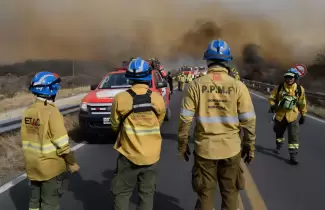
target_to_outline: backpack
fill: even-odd
[[[284,86],[284,83],[281,83],[278,87],[276,97],[276,103],[274,104],[278,104],[279,103],[278,98],[279,100],[279,94],[282,88],[283,90]],[[302,93],[302,89],[300,85],[297,84],[297,87],[295,91],[295,95],[297,98],[298,99],[299,99]]]
[[[151,97],[152,91],[148,89],[146,93],[141,95],[137,95],[132,89],[129,89],[125,92],[127,92],[132,96],[133,100],[132,108],[127,114],[123,116],[120,122],[118,131],[120,131],[122,129],[124,121],[126,120],[131,113],[137,113],[150,111],[154,112],[157,117],[158,117],[158,113],[157,112],[153,107],[151,103]]]

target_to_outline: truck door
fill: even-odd
[[[163,79],[159,73],[160,72],[155,71],[157,72],[154,72],[154,76],[155,82],[156,88],[158,84],[158,82],[163,82]],[[161,94],[164,99],[165,103],[167,100],[167,88],[159,88],[158,90],[160,94]]]

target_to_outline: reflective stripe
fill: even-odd
[[[239,123],[239,121],[238,116],[217,116],[213,117],[197,117],[197,121],[199,122],[206,123]]]
[[[156,134],[160,134],[160,127],[148,128],[140,127],[142,128],[134,128],[130,126],[125,126],[124,129],[127,134],[133,134],[138,136],[142,136]]]
[[[299,148],[299,144],[288,144],[288,148],[291,149],[298,149]]]
[[[195,112],[188,110],[184,108],[182,108],[181,111],[181,115],[185,117],[193,117],[195,113]]]
[[[152,104],[150,103],[147,103],[143,104],[133,105],[133,108],[144,107],[152,107]]]
[[[23,150],[27,150],[39,153],[45,154],[53,152],[57,151],[55,145],[51,144],[41,145],[37,143],[28,141],[22,141]]]
[[[285,138],[277,138],[276,141],[280,143],[281,143],[286,140],[285,139]]]
[[[41,210],[38,208],[29,208],[29,210]]]
[[[69,142],[69,136],[67,135],[65,135],[55,140],[53,140],[53,143],[59,148],[60,148],[68,144]]]
[[[247,112],[239,114],[238,118],[239,118],[240,121],[242,121],[250,119],[255,117],[255,112],[253,111],[251,112]]]

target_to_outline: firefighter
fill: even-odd
[[[235,68],[230,68],[229,75],[233,77],[238,80],[240,80],[240,76],[238,70]]]
[[[179,77],[179,90],[182,91],[183,91],[185,84],[187,76],[183,73],[185,72],[182,72]]]
[[[195,76],[191,73],[188,73],[187,78],[188,83],[189,83],[193,80],[193,76]]]
[[[256,119],[253,104],[247,87],[241,82],[228,75],[228,69],[219,64],[222,62],[227,62],[232,60],[230,49],[225,41],[221,40],[214,40],[209,45],[204,54],[204,59],[207,60],[208,69],[208,73],[190,83],[182,101],[178,138],[179,136],[178,149],[180,157],[187,161],[189,160],[188,140],[189,132],[194,115],[196,119],[196,123],[194,133],[195,144],[194,155],[194,164],[192,172],[192,186],[198,197],[195,209],[200,210],[212,210],[214,207],[214,197],[217,183],[219,183],[219,187],[222,198],[221,208],[228,210],[237,210],[239,191],[244,188],[244,183],[242,171],[240,167],[241,156],[248,165],[253,160],[255,148],[255,135]],[[240,131],[242,128],[244,135],[241,148],[241,142]]]
[[[168,73],[166,78],[170,88],[171,94],[173,94],[173,79],[171,73],[172,72],[168,72]]]
[[[149,89],[149,84],[152,79],[151,69],[147,63],[140,58],[131,62],[126,73],[126,77],[133,83],[132,87],[126,91],[120,93],[115,96],[110,117],[111,121],[112,129],[120,133],[113,148],[119,152],[119,156],[117,160],[117,166],[115,175],[112,181],[112,190],[114,198],[114,209],[119,210],[129,210],[129,200],[132,195],[133,190],[136,185],[139,186],[138,191],[140,200],[137,209],[142,210],[153,210],[153,200],[157,176],[157,163],[160,158],[162,139],[160,131],[160,127],[164,119],[166,111],[164,101],[161,95]]]
[[[177,82],[178,86],[178,89],[180,92],[181,88],[181,81],[180,83],[181,77],[181,73],[178,73],[176,77]]]
[[[291,68],[284,74],[284,78],[285,82],[281,84],[273,90],[269,98],[270,112],[275,113],[274,126],[274,131],[276,134],[276,146],[275,153],[279,154],[285,140],[284,135],[286,128],[288,128],[288,146],[290,158],[290,163],[294,164],[298,164],[297,156],[299,147],[298,124],[304,124],[305,120],[305,115],[307,111],[305,92],[304,88],[296,83],[299,78],[299,74],[295,68]],[[297,120],[299,112],[301,114],[299,121]]]
[[[22,145],[24,154],[25,166],[27,176],[30,182],[31,193],[29,203],[29,210],[51,210],[60,208],[59,203],[64,191],[62,186],[67,177],[66,171],[68,170],[73,173],[79,171],[79,167],[69,146],[69,137],[66,130],[63,117],[59,110],[54,103],[55,98],[60,88],[60,78],[57,74],[49,72],[39,72],[32,79],[29,89],[36,97],[36,101],[28,108],[24,112],[22,117],[21,130]]]

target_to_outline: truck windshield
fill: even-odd
[[[125,73],[119,73],[117,74],[110,74],[103,80],[99,86],[99,89],[112,89],[117,88],[115,89],[122,88],[128,88],[132,86],[132,82],[128,79],[125,77]],[[151,88],[151,83],[150,86]]]
[[[192,68],[183,68],[182,71],[192,71]]]

